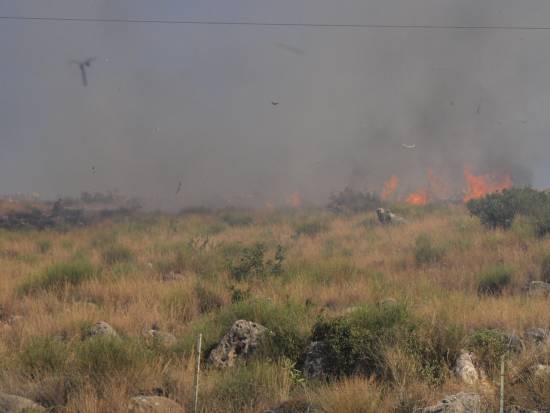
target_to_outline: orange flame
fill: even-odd
[[[302,203],[302,198],[299,192],[296,191],[292,193],[288,199],[288,203],[294,208],[298,208],[301,207]]]
[[[399,184],[399,180],[397,176],[396,175],[392,175],[388,181],[384,183],[383,189],[381,194],[381,198],[382,200],[386,200],[396,191]]]
[[[422,206],[427,204],[428,200],[428,192],[426,188],[421,188],[418,192],[410,194],[406,199],[406,203],[413,205],[418,205]]]
[[[508,175],[498,178],[500,179],[495,179],[489,175],[481,175],[477,176],[473,174],[469,168],[465,166],[464,171],[464,175],[469,188],[463,198],[464,202],[467,202],[473,199],[477,199],[483,197],[489,193],[500,192],[513,186],[513,181]]]

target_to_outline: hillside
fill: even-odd
[[[461,205],[394,206],[394,210],[407,220],[402,225],[380,225],[374,212],[341,217],[322,210],[242,211],[172,215],[146,214],[115,218],[88,226],[62,230],[0,232],[0,390],[25,397],[57,412],[126,412],[132,396],[166,396],[192,411],[196,338],[202,332],[203,364],[199,393],[200,412],[262,412],[290,399],[297,413],[313,407],[318,412],[408,412],[431,405],[445,397],[462,391],[480,394],[489,411],[497,411],[500,356],[505,355],[505,403],[550,413],[550,374],[539,369],[550,364],[550,345],[541,344],[550,328],[550,297],[530,282],[550,279],[550,238],[537,238],[527,221],[517,218],[509,230],[488,230]],[[238,355],[233,367],[216,367],[209,356],[227,330],[239,319],[255,322],[271,330],[248,358]],[[478,378],[469,383],[454,372],[464,355],[463,350],[471,351]],[[311,370],[311,341],[324,342],[322,372]],[[109,324],[116,333],[105,335],[96,331],[100,320]]]

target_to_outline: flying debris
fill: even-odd
[[[95,166],[92,166],[91,168],[93,176],[94,174],[95,176],[96,170]]]
[[[83,86],[86,87],[88,83],[87,80],[87,74],[86,70],[90,67],[92,62],[97,59],[94,56],[93,58],[89,58],[83,61],[81,61],[73,60],[69,63],[78,65],[81,73],[81,77]]]
[[[179,181],[178,186],[176,191],[176,195],[181,191],[182,187],[182,183],[183,182]]]
[[[407,144],[402,144],[403,147],[407,149],[416,149],[416,144],[409,145]]]
[[[271,104],[274,106],[276,106],[280,103],[277,101],[271,101]]]

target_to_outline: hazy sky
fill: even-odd
[[[213,201],[260,204],[267,200],[281,201],[296,190],[312,201],[323,202],[330,191],[349,185],[376,190],[391,173],[399,174],[407,191],[423,184],[427,168],[460,186],[462,166],[469,164],[478,173],[511,173],[516,181],[550,187],[550,31],[326,28],[174,25],[76,22],[0,21],[0,193],[37,192],[48,195],[117,189],[124,193],[177,204]],[[101,18],[174,19],[348,24],[550,26],[550,2],[543,0],[277,0],[220,1],[78,0],[0,0],[0,15]],[[89,87],[82,87],[78,67],[68,62],[97,56],[88,71]],[[400,143],[417,143],[417,151],[406,151]],[[178,180],[183,182],[183,191],[175,197]]]

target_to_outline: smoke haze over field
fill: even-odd
[[[424,185],[427,168],[458,189],[463,182],[463,166],[468,165],[477,173],[510,173],[516,183],[550,186],[550,81],[550,30],[400,29],[232,26],[123,23],[14,21],[0,20],[0,193],[39,192],[45,196],[117,189],[124,194],[141,196],[168,207],[208,202],[261,205],[266,201],[283,202],[295,190],[310,202],[324,202],[330,192],[348,185],[377,191],[392,174],[399,176],[404,191]],[[20,0],[0,5],[0,15],[106,18],[248,21],[306,23],[465,26],[549,26],[550,3],[544,0],[359,0],[197,1],[130,1]],[[78,68],[69,61],[97,57],[88,70],[88,86],[83,88]],[[182,184],[181,194],[175,195],[179,180]],[[401,144],[417,144],[413,151]]]

